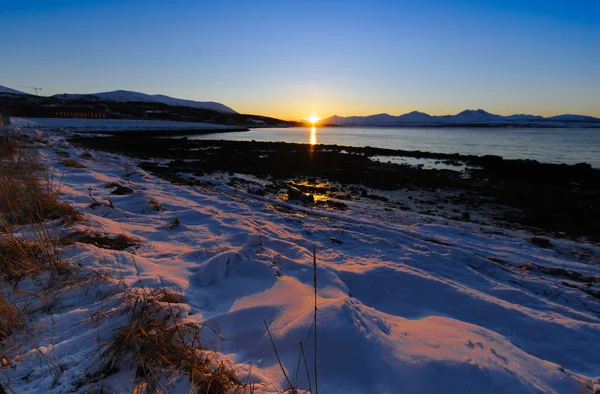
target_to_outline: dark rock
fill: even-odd
[[[329,237],[329,238],[331,242],[337,244],[341,244],[339,245],[343,244],[343,242],[339,240],[334,237]]]
[[[170,167],[177,168],[184,168],[186,167],[186,163],[184,160],[180,159],[175,159],[177,160],[172,160],[169,164]]]
[[[134,193],[134,192],[131,188],[123,186],[119,186],[110,194],[117,195],[129,195]]]
[[[546,238],[534,236],[528,239],[529,241],[530,242],[535,245],[544,248],[551,247],[552,245],[550,241]]]
[[[104,188],[114,188],[121,187],[121,184],[120,184],[116,182],[109,182],[104,185]]]
[[[181,225],[181,223],[178,217],[176,216],[174,219],[167,223],[166,228],[166,229],[170,230],[174,230],[179,228]]]
[[[347,209],[347,205],[344,203],[336,201],[330,200],[320,200],[316,202],[317,205],[322,207],[329,208],[344,210]]]
[[[260,196],[264,196],[266,195],[266,191],[261,187],[256,186],[248,189],[248,193]]]
[[[293,186],[289,185],[287,185],[288,196],[288,200],[293,200],[300,201],[306,203],[314,203],[314,196],[312,195],[305,194],[299,189]]]
[[[390,200],[386,197],[372,194],[367,194],[362,196],[372,200],[380,201],[384,202],[388,202]]]

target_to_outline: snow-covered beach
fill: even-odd
[[[62,199],[83,213],[84,220],[59,232],[92,229],[111,236],[124,235],[137,241],[134,246],[118,251],[76,242],[63,248],[64,257],[83,271],[97,272],[131,285],[140,281],[147,289],[166,287],[179,289],[184,301],[176,305],[183,322],[212,327],[203,331],[203,344],[220,359],[229,361],[239,378],[256,383],[255,392],[279,392],[289,389],[263,322],[268,324],[281,361],[292,383],[302,392],[309,389],[307,374],[300,362],[299,342],[303,343],[310,366],[313,360],[313,245],[317,260],[318,347],[317,366],[321,393],[481,393],[589,393],[600,384],[600,246],[587,241],[546,236],[550,243],[546,248],[531,242],[532,233],[386,208],[376,201],[348,201],[346,210],[328,210],[253,194],[230,185],[219,173],[201,176],[204,187],[172,184],[139,168],[137,160],[110,153],[83,150],[65,142],[71,133],[17,122],[12,131],[39,137],[34,148],[42,165],[53,174]],[[98,366],[99,343],[109,340],[125,318],[117,309],[122,290],[110,280],[51,295],[50,307],[34,308],[30,318],[34,325],[28,352],[5,355],[7,365],[0,370],[0,383],[17,393],[109,392],[130,394],[138,383],[135,363],[125,358],[117,370],[99,380],[89,378]],[[190,381],[180,378],[163,382],[166,392],[181,393],[190,391]],[[34,290],[38,283],[34,278],[18,285],[21,290]],[[65,165],[65,156],[77,161],[81,168]],[[132,192],[112,194],[120,184]]]
[[[12,121],[17,127],[34,128],[39,128],[50,131],[54,130],[75,132],[82,133],[92,133],[137,132],[168,132],[181,135],[180,133],[191,132],[200,134],[204,131],[213,131],[217,130],[221,132],[234,131],[241,131],[240,127],[198,122],[181,122],[153,120],[105,119],[100,120],[96,119],[74,118],[16,118]]]

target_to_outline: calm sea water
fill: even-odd
[[[292,128],[254,129],[248,132],[223,133],[188,137],[192,139],[215,139],[249,141],[276,141],[321,144],[332,144],[362,147],[366,146],[395,149],[424,151],[440,153],[452,153],[482,155],[490,154],[512,159],[532,159],[543,162],[572,164],[586,162],[596,168],[600,168],[600,129],[585,129],[571,128],[565,129],[547,128],[393,128],[302,127]]]

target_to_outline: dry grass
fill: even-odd
[[[77,231],[59,240],[56,229],[53,234],[48,230],[55,227],[48,220],[62,219],[64,223],[81,219],[80,214],[73,208],[58,201],[51,183],[34,156],[23,152],[8,141],[0,150],[0,341],[5,348],[15,338],[13,333],[26,329],[26,316],[8,293],[3,292],[4,282],[16,286],[23,278],[48,272],[61,274],[68,271],[68,266],[60,258],[59,248],[76,242],[92,244],[103,249],[122,250],[138,245],[138,241],[125,235],[111,237],[92,231]],[[98,373],[90,376],[90,382],[81,381],[84,385],[112,374],[125,362],[133,359],[137,368],[136,378],[138,388],[144,388],[145,392],[166,392],[163,385],[174,377],[185,375],[192,384],[194,392],[211,394],[232,393],[253,390],[253,385],[244,385],[236,378],[232,365],[215,357],[215,353],[204,349],[200,340],[202,330],[211,328],[194,324],[182,323],[179,317],[181,309],[176,305],[183,302],[183,295],[177,291],[163,287],[150,290],[140,284],[139,288],[128,289],[125,294],[127,300],[126,305],[127,321],[105,344],[98,339],[100,366]],[[57,285],[70,287],[80,284],[74,274],[67,277],[48,280],[49,291],[58,292]],[[105,276],[93,270],[84,282],[110,280]],[[63,165],[78,168],[74,160],[65,158]],[[158,211],[162,208],[157,201],[151,201],[149,205]],[[17,349],[23,344],[17,343],[13,346]],[[180,224],[176,218],[175,227]]]
[[[151,210],[159,212],[166,211],[167,209],[162,206],[159,201],[154,198],[150,197],[148,201],[148,204],[151,209]]]
[[[86,167],[82,164],[73,159],[66,159],[62,161],[62,164],[66,167],[81,169]]]
[[[0,305],[0,340],[4,340],[14,332],[25,327],[25,314],[14,301],[12,295],[17,294],[6,290],[11,284],[15,289],[24,278],[36,276],[44,272],[61,275],[70,272],[68,265],[61,260],[55,230],[45,219],[60,219],[69,222],[80,219],[80,214],[71,207],[58,201],[48,178],[44,176],[43,169],[33,155],[22,150],[26,140],[18,136],[9,138],[0,138]]]
[[[52,220],[61,219],[69,223],[81,220],[81,216],[73,207],[59,201],[51,184],[37,160],[32,154],[25,153],[13,145],[12,148],[13,154],[0,156],[0,212],[3,221],[8,225],[38,223],[48,219]]]
[[[23,329],[25,325],[23,314],[18,308],[10,299],[4,291],[0,291],[0,343],[14,332]]]
[[[119,328],[116,333],[106,344],[106,351],[102,358],[107,361],[102,369],[115,369],[126,354],[133,355],[137,365],[138,386],[149,388],[155,392],[166,392],[160,377],[183,375],[187,376],[194,387],[194,392],[214,394],[241,392],[245,386],[236,378],[231,365],[222,361],[216,361],[213,353],[204,350],[200,341],[200,332],[206,327],[178,322],[177,309],[170,304],[182,301],[182,295],[163,288],[146,292],[139,292],[130,299],[127,324]]]
[[[45,176],[43,169],[33,155],[22,150],[19,145],[10,139],[5,143],[10,145],[12,154],[0,156],[0,275],[5,281],[16,285],[25,277],[36,275],[48,269],[60,274],[66,273],[69,269],[61,260],[58,250],[57,238],[46,221],[60,219],[64,222],[70,223],[81,219],[81,215],[72,207],[59,201],[50,181]]]
[[[166,226],[165,226],[167,230],[175,230],[181,227],[181,222],[178,217],[175,217],[174,219],[168,222]]]
[[[44,266],[41,260],[42,252],[41,248],[36,243],[22,240],[11,235],[0,237],[0,274],[6,282],[18,282],[24,277],[39,273],[43,270]]]
[[[184,299],[183,294],[174,290],[170,290],[163,287],[155,289],[150,290],[150,296],[156,300],[157,302],[161,302],[171,304],[178,304],[183,303]]]
[[[47,230],[40,225],[31,226],[26,229],[21,228],[21,234],[13,233],[9,227],[5,227],[6,233],[0,235],[0,278],[6,282],[11,283],[15,286],[24,278],[34,276],[47,271],[53,274],[64,275],[70,273],[70,267],[66,262],[62,260],[57,238],[50,235]]]
[[[287,384],[287,388],[278,392],[290,394],[298,394],[298,389],[295,383],[299,375],[301,364],[303,362],[308,385],[308,393],[319,394],[317,358],[317,313],[318,309],[317,296],[318,291],[317,280],[317,254],[316,247],[313,243],[313,278],[314,300],[314,306],[313,323],[306,338],[307,342],[312,331],[314,348],[313,361],[313,379],[311,379],[309,368],[305,352],[305,343],[301,342],[299,344],[300,350],[298,360],[293,379],[290,378],[281,360],[274,340],[271,334],[268,323],[264,320],[265,329],[268,335],[280,368]],[[314,383],[314,392],[313,390],[312,383]]]
[[[2,136],[0,136],[0,158],[5,157],[13,157],[16,152],[14,145],[11,141],[11,140],[6,137]]]

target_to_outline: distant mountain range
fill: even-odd
[[[346,117],[334,116],[320,120],[320,125],[345,126],[374,126],[378,127],[409,126],[423,127],[430,126],[469,126],[502,127],[512,126],[535,127],[600,127],[600,118],[581,115],[568,114],[549,117],[523,114],[504,116],[493,114],[481,109],[475,110],[466,110],[454,115],[433,116],[422,112],[414,111],[403,115],[395,116],[383,113],[367,116],[354,116]],[[87,94],[59,94],[48,97],[60,100],[68,100],[105,101],[120,103],[125,102],[150,103],[162,104],[174,107],[185,107],[210,110],[219,112],[223,114],[239,114],[235,110],[223,104],[216,102],[204,102],[175,98],[164,95],[150,95],[132,91],[118,90],[116,91]],[[0,94],[7,93],[18,95],[33,95],[0,85]]]
[[[480,126],[495,127],[518,126],[541,127],[600,127],[600,118],[581,115],[562,115],[547,117],[523,114],[518,114],[507,116],[492,114],[481,109],[475,110],[466,110],[455,115],[433,116],[422,112],[414,111],[403,115],[395,116],[387,114],[378,114],[367,116],[356,116],[346,117],[334,116],[323,119],[318,123],[322,125],[347,126],[375,126],[379,127],[406,126]]]
[[[181,106],[202,109],[207,109],[223,113],[238,114],[235,110],[220,103],[214,102],[203,102],[184,99],[175,98],[164,95],[150,95],[132,91],[119,90],[115,91],[86,94],[58,94],[50,97],[66,100],[84,99],[89,100],[124,102],[135,102],[160,103],[172,106]],[[24,95],[30,94],[0,85],[0,93],[8,93]]]

